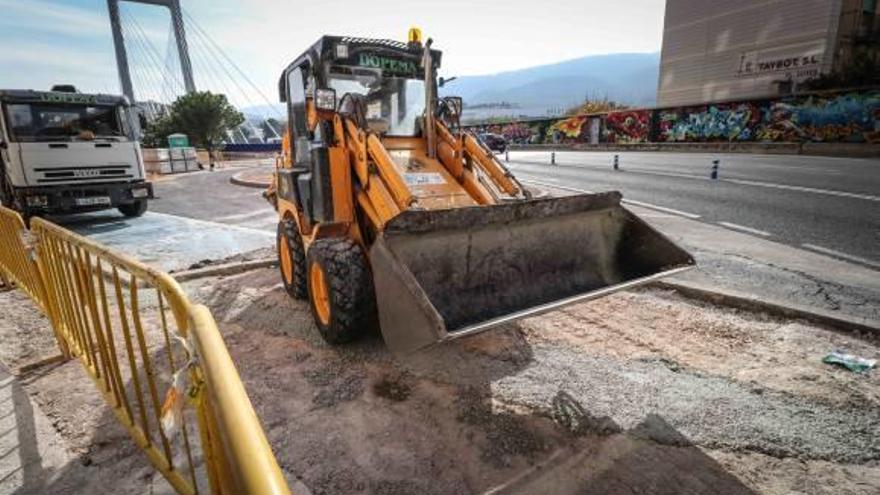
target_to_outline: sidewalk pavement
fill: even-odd
[[[54,428],[50,420],[32,403],[16,378],[0,364],[0,495],[14,494],[18,495],[43,493],[54,474],[70,468],[70,463],[75,460]]]

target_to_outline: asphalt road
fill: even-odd
[[[154,184],[157,200],[150,202],[150,211],[231,225],[274,233],[278,222],[277,214],[271,206],[262,196],[262,190],[234,185],[230,183],[230,177],[242,171],[242,166],[209,172],[200,172],[166,178]]]
[[[556,152],[556,166],[550,166],[550,152],[511,152],[509,165],[518,178],[589,191],[620,190],[626,199],[657,206],[689,218],[721,226],[796,247],[806,249],[874,268],[880,268],[880,160],[815,157],[730,154],[726,155],[662,153],[619,153],[620,171],[614,171],[612,166],[614,153],[581,152]],[[710,180],[709,173],[714,159],[720,159],[719,180]]]
[[[199,172],[163,177],[153,183],[157,199],[150,202],[149,210],[142,218],[125,218],[115,210],[51,218],[64,226],[103,244],[122,251],[142,261],[167,271],[184,270],[208,260],[217,260],[263,248],[273,248],[278,215],[262,197],[260,190],[236,186],[230,183],[230,176],[242,170],[241,166],[210,172]]]

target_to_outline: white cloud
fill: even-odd
[[[419,25],[444,53],[442,75],[466,75],[503,71],[601,53],[658,51],[661,43],[664,0],[629,0],[621,3],[604,0],[558,0],[541,3],[530,0],[509,0],[503,3],[471,0],[448,0],[442,3],[413,0],[373,0],[366,2],[327,0],[307,6],[293,0],[184,0],[184,7],[273,103],[277,98],[276,81],[283,67],[325,33],[403,39],[410,25]],[[81,0],[78,6],[44,0],[0,0],[0,43],[25,48],[34,41],[48,41],[54,48],[21,50],[14,56],[20,68],[25,63],[29,71],[44,65],[59,75],[74,78],[106,74],[103,80],[93,79],[92,85],[117,86],[106,0]],[[227,63],[216,60],[193,25],[186,27],[198,83],[231,94],[240,92],[225,75],[225,71],[235,72]],[[123,12],[136,19],[164,63],[168,30],[167,10],[123,1]],[[262,99],[236,75],[252,103],[262,103]],[[132,59],[145,58],[142,51],[129,42]],[[100,67],[89,67],[97,56],[86,47],[100,52]],[[15,75],[17,80],[27,80],[27,72]],[[44,82],[45,76],[34,76],[35,84]],[[70,50],[59,53],[55,43]],[[22,40],[19,32],[34,33]],[[15,36],[3,33],[14,29]]]
[[[64,35],[90,37],[102,36],[110,32],[105,10],[97,3],[95,9],[87,9],[41,0],[0,0],[0,9],[4,14],[0,21],[0,25],[22,29],[55,33]]]

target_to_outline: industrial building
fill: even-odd
[[[840,68],[855,57],[868,56],[876,57],[880,30],[877,0],[741,0],[734,2],[695,0],[667,0],[658,91],[658,105],[674,106],[743,99],[773,97],[795,93],[805,81]]]

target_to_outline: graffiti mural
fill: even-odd
[[[757,140],[768,141],[801,142],[876,142],[874,113],[880,108],[880,91],[864,93],[851,93],[832,96],[813,96],[797,100],[785,100],[769,103],[763,120],[757,132]]]
[[[760,100],[663,109],[619,110],[604,114],[572,116],[557,120],[540,120],[525,122],[513,122],[474,127],[479,132],[489,132],[505,136],[511,142],[522,144],[585,144],[591,142],[591,119],[601,119],[597,138],[593,142],[628,144],[651,142],[652,138],[659,142],[805,142],[880,143],[880,89],[855,92],[818,94],[771,100]]]
[[[644,143],[649,141],[651,126],[651,110],[636,110],[634,111],[620,111],[608,113],[604,119],[605,130],[604,131],[604,141],[610,143],[630,144],[635,143]]]
[[[501,129],[501,134],[509,143],[524,144],[528,144],[531,142],[533,134],[533,130],[527,125],[523,123],[513,123],[505,126]]]
[[[584,115],[579,115],[560,120],[549,126],[546,132],[545,142],[557,143],[574,142],[583,142],[588,141],[588,137],[583,134],[588,131],[585,125],[588,117]]]
[[[679,109],[657,110],[659,131],[658,136],[659,141],[674,142],[727,141],[749,141],[754,139],[755,127],[760,123],[762,116],[762,110],[754,103],[740,103],[736,104],[725,104]]]

